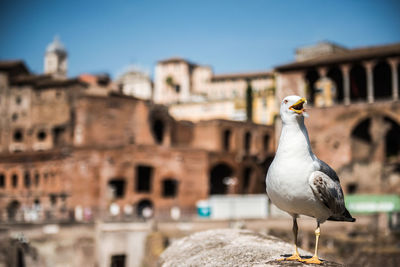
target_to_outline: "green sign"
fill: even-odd
[[[400,195],[361,195],[355,194],[357,195],[349,195],[345,197],[345,201],[347,209],[352,213],[363,213],[365,214],[383,212],[391,212],[400,211]]]

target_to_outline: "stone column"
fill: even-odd
[[[388,59],[388,63],[389,63],[391,67],[392,77],[392,96],[394,101],[398,100],[399,96],[398,90],[399,92],[398,76],[397,67],[399,60],[398,58],[390,58],[392,59]]]
[[[373,103],[374,101],[374,89],[373,72],[373,68],[375,64],[375,62],[371,61],[367,61],[369,62],[364,62],[363,64],[367,71],[367,97],[368,103]]]
[[[345,64],[340,66],[342,73],[343,81],[344,99],[344,103],[345,105],[349,105],[351,100],[350,99],[350,66],[349,64]]]

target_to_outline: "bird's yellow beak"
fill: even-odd
[[[290,109],[288,110],[291,110],[297,113],[298,114],[302,114],[305,110],[303,106],[305,102],[306,104],[306,100],[304,97],[302,98],[294,104],[288,108]]]

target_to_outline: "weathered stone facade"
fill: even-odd
[[[130,219],[143,216],[143,210],[150,208],[154,215],[169,218],[171,207],[180,207],[182,216],[194,215],[197,200],[206,198],[211,194],[264,192],[263,182],[266,170],[264,163],[269,162],[273,149],[273,130],[269,126],[220,120],[204,121],[197,124],[183,121],[175,121],[164,107],[142,100],[116,93],[98,85],[94,86],[79,80],[56,80],[50,76],[30,74],[22,62],[4,62],[1,69],[3,79],[1,92],[3,121],[1,135],[0,176],[0,207],[2,220],[36,221],[41,220],[91,220],[98,218]],[[235,188],[228,187],[224,179],[229,176],[238,179]]]

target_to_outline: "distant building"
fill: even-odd
[[[251,119],[257,123],[272,124],[275,114],[274,105],[268,105],[273,102],[274,96],[274,76],[272,72],[239,73],[235,74],[223,74],[215,75],[212,71],[211,67],[199,65],[180,58],[170,58],[170,59],[159,61],[156,67],[155,75],[154,100],[157,103],[168,105],[172,116],[178,119],[194,121],[209,119],[226,119],[243,121],[247,119],[246,108],[246,90],[249,85],[251,86],[253,95],[252,101],[253,115]]]
[[[95,219],[130,220],[147,216],[170,218],[171,209],[178,207],[183,217],[195,214],[196,202],[201,199],[207,199],[209,195],[233,193],[260,193],[265,191],[264,177],[274,149],[273,130],[270,126],[224,120],[213,120],[196,123],[177,121],[170,116],[166,107],[123,94],[115,89],[114,85],[106,76],[85,74],[75,79],[60,78],[52,73],[37,75],[31,73],[22,61],[1,61],[0,69],[0,221],[67,221],[71,220],[90,221]],[[238,181],[233,185],[226,183],[227,176]],[[58,54],[58,49],[47,49]]]
[[[151,100],[152,98],[153,89],[152,82],[148,74],[136,67],[131,67],[116,79],[116,83],[119,88],[120,92],[126,95],[133,96],[137,98],[147,100]]]

